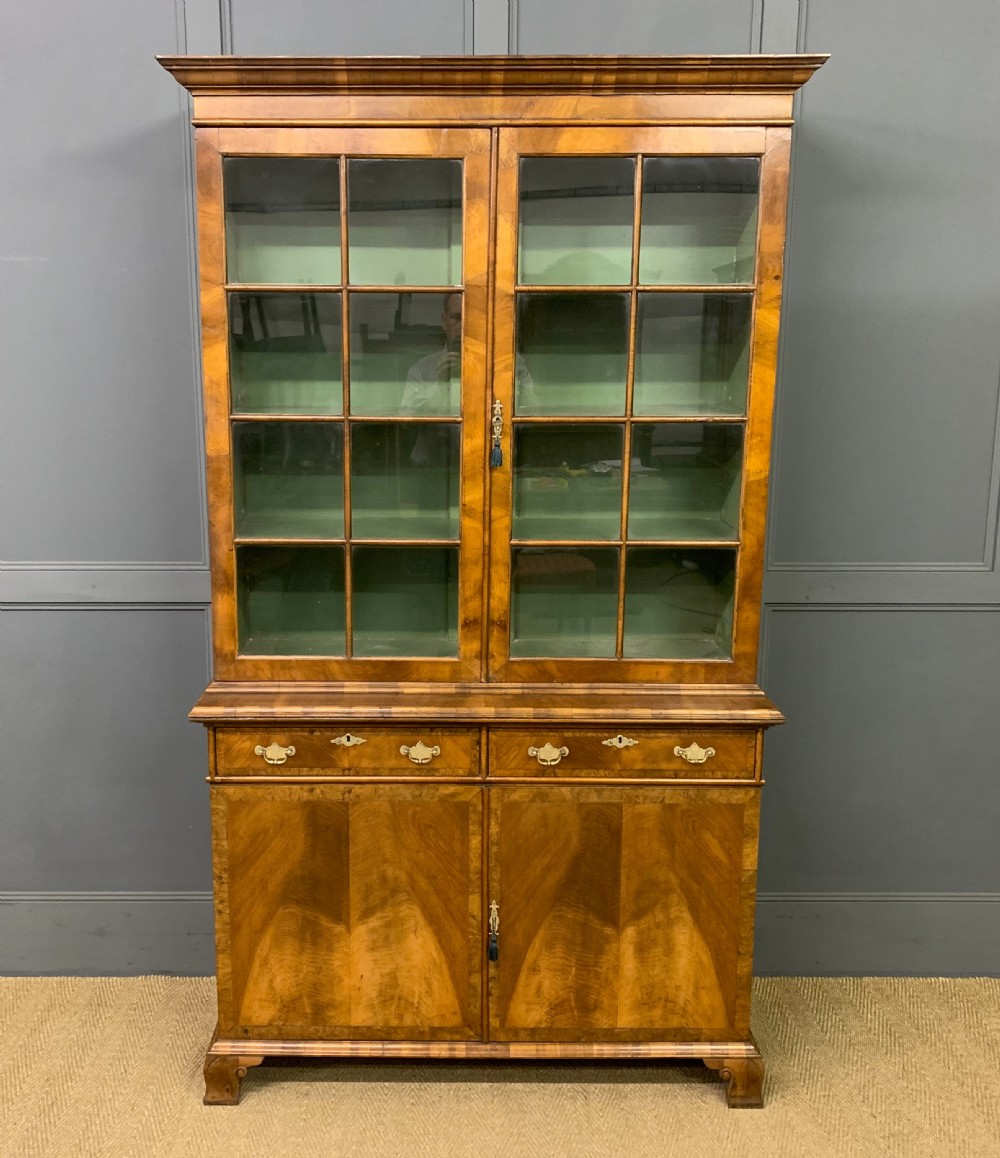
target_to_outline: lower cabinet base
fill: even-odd
[[[763,1058],[754,1041],[602,1043],[378,1041],[237,1040],[214,1038],[205,1057],[205,1105],[234,1105],[239,1102],[241,1081],[249,1068],[259,1065],[268,1057],[379,1059],[411,1059],[511,1061],[542,1060],[583,1060],[615,1062],[663,1059],[703,1063],[727,1082],[727,1104],[732,1108],[762,1108]]]

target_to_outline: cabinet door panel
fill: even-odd
[[[246,126],[199,134],[198,173],[216,676],[242,678],[448,680],[479,677],[482,669],[484,460],[486,456],[486,355],[491,143],[489,129],[354,127],[263,129]]]
[[[513,125],[498,131],[494,394],[503,417],[499,459],[491,471],[489,671],[499,681],[664,682],[738,683],[754,679],[756,664],[760,555],[774,372],[773,326],[777,307],[787,159],[784,140],[766,129],[678,126],[618,128]]]
[[[498,903],[501,920],[499,960],[490,966],[490,1033],[493,1040],[709,1040],[747,1036],[756,855],[758,794],[746,789],[559,789],[492,788],[490,810],[490,900]]]
[[[236,1036],[323,1038],[471,1038],[479,1035],[481,802],[478,788],[321,785],[217,788],[214,805],[221,1032]]]

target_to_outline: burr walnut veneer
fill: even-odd
[[[750,1031],[750,994],[763,732],[782,718],[755,683],[793,94],[823,57],[160,58],[194,100],[215,677],[191,715],[208,727],[220,1018],[205,1064],[207,1103],[237,1102],[242,1075],[265,1057],[695,1059],[723,1074],[730,1106],[760,1106],[763,1063]]]

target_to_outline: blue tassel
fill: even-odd
[[[498,939],[496,934],[491,932],[488,938],[488,957],[490,961],[497,961],[499,956],[498,945]]]
[[[499,444],[494,444],[490,457],[490,464],[491,468],[497,468],[501,466],[503,461],[502,450]]]

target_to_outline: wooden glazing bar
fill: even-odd
[[[316,413],[305,414],[301,413],[249,412],[232,412],[231,417],[234,422],[287,423],[318,424],[345,424],[342,415]]]
[[[236,546],[345,546],[345,538],[329,538],[325,537],[305,538],[301,536],[278,537],[270,536],[266,537],[258,536],[236,536],[234,542]]]
[[[575,425],[590,425],[594,424],[607,425],[611,423],[623,423],[626,417],[622,414],[614,415],[535,415],[515,416],[513,425],[519,425],[563,423]]]
[[[352,285],[336,283],[255,283],[227,282],[224,288],[228,291],[236,292],[289,294],[304,293],[330,293],[348,291],[352,293],[375,294],[447,294],[462,290],[461,284],[416,286],[410,285]]]
[[[638,283],[640,234],[643,179],[643,156],[640,152],[635,159],[633,203],[633,229],[630,279],[631,283],[626,382],[625,414],[626,422],[622,455],[622,483],[620,529],[622,544],[619,554],[615,658],[622,659],[624,644],[624,611],[626,591],[626,543],[628,536],[628,523],[632,451],[631,426],[633,407],[635,366],[638,319],[638,293],[636,287]]]
[[[671,538],[649,539],[644,538],[592,539],[527,539],[513,538],[509,541],[512,547],[580,548],[595,549],[629,545],[652,546],[668,549],[687,549],[699,547],[712,548],[724,547],[735,548],[739,545],[737,539],[687,539]]]
[[[636,425],[643,424],[661,424],[702,423],[745,424],[747,420],[745,415],[725,415],[709,414],[703,415],[688,414],[684,415],[647,415],[635,416],[630,421]],[[514,422],[519,425],[564,423],[569,424],[600,424],[625,423],[626,415],[552,415],[517,416]]]
[[[261,294],[318,294],[342,292],[344,288],[342,284],[328,283],[317,284],[311,283],[255,283],[231,282],[227,281],[224,287],[227,292],[239,292]]]
[[[351,416],[351,425],[378,424],[383,424],[387,422],[397,422],[408,426],[412,424],[439,424],[443,423],[461,426],[463,421],[462,416],[450,415],[402,415],[398,412],[394,414],[374,415],[369,414],[363,415]]]
[[[756,285],[755,281],[734,283],[690,284],[655,285],[639,283],[637,287],[639,292],[652,294],[656,293],[669,294],[717,294],[752,293]]]
[[[514,288],[517,293],[534,294],[554,293],[563,294],[577,294],[584,296],[596,293],[607,294],[611,293],[628,294],[631,286],[627,283],[618,284],[575,284],[571,285],[551,284],[518,284]]]
[[[755,282],[740,282],[742,283],[682,284],[660,284],[654,285],[635,283],[634,288],[643,293],[686,294],[696,293],[703,294],[729,294],[739,292],[753,292]],[[515,287],[516,293],[531,294],[557,293],[562,294],[577,294],[584,296],[595,293],[629,293],[632,285],[624,283],[619,284],[585,285],[564,285],[520,284]]]
[[[451,539],[443,538],[378,538],[360,537],[354,536],[350,542],[355,546],[391,546],[395,547],[446,546],[458,546],[460,541],[457,536]]]
[[[584,548],[612,548],[622,545],[623,538],[595,539],[540,539],[536,538],[526,539],[511,537],[510,542],[511,547]]]

